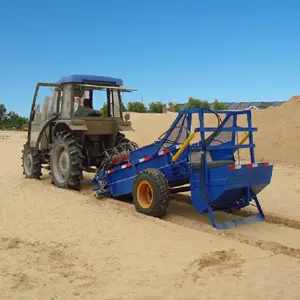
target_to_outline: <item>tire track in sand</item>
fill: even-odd
[[[270,213],[266,212],[268,213],[264,213],[265,217],[265,222],[272,224],[279,225],[295,229],[300,230],[300,221],[295,220],[280,216],[276,215],[277,214]],[[246,217],[255,215],[256,213],[249,210],[242,210],[240,211],[235,211],[231,212],[231,214],[242,217]]]
[[[296,258],[300,260],[300,249],[287,246],[276,242],[263,240],[258,238],[257,239],[250,237],[245,234],[234,232],[231,229],[222,231],[212,228],[210,224],[206,224],[197,220],[192,223],[190,219],[187,223],[187,218],[183,216],[173,213],[169,213],[164,219],[165,221],[196,230],[210,234],[216,236],[233,239],[238,241],[241,243],[267,251],[271,251],[273,254],[278,255],[282,254],[287,256]]]
[[[277,242],[264,240],[263,239],[255,238],[239,232],[234,232],[231,230],[220,231],[213,228],[208,224],[199,220],[190,220],[181,212],[176,213],[171,209],[168,213],[163,219],[164,221],[173,223],[182,226],[200,231],[214,235],[233,239],[247,245],[262,249],[263,250],[270,251],[276,255],[282,254],[300,259],[300,249],[288,246]],[[295,220],[286,219],[282,217],[274,216],[266,213],[266,222],[272,224],[275,226],[279,225],[283,227],[295,229],[300,229],[300,222]],[[187,205],[188,203],[191,208],[191,200],[189,195],[179,194],[175,195],[172,195],[172,201],[180,203]],[[254,213],[248,210],[249,211],[238,211],[233,214],[241,216],[246,216]],[[93,200],[95,196],[91,196],[90,190],[85,190],[80,193],[91,197]],[[123,203],[118,200],[114,200],[110,198],[107,199],[111,200],[116,203]],[[130,207],[126,206],[125,211]],[[132,204],[129,205],[134,209]],[[194,213],[198,216],[200,214]]]
[[[202,222],[198,219],[193,219],[192,213],[188,211],[183,212],[179,207],[175,209],[171,207],[169,214],[163,219],[169,222],[207,233],[217,236],[234,239],[242,243],[268,251],[270,251],[276,255],[282,254],[300,259],[300,249],[282,244],[278,242],[267,240],[260,238],[258,232],[258,238],[254,238],[244,233],[236,232],[232,229],[226,230],[218,230],[212,227],[210,223]],[[300,230],[300,222],[298,221],[266,213],[265,216],[265,222],[274,225],[274,229],[277,231],[275,226],[281,226],[283,230],[293,229]],[[175,195],[172,195],[172,200],[180,205],[185,204],[191,206],[191,199],[189,195],[179,194]],[[249,210],[243,210],[241,211],[236,211],[227,215],[234,215],[242,217],[245,217],[256,214]],[[199,216],[195,211],[193,214]]]
[[[277,242],[265,240],[258,238],[254,238],[245,234],[231,230],[217,230],[212,227],[210,223],[206,220],[205,222],[203,217],[200,221],[198,217],[197,219],[189,218],[185,212],[181,210],[176,211],[176,208],[170,207],[168,214],[160,221],[169,222],[178,225],[210,234],[216,236],[233,239],[241,243],[267,251],[271,251],[275,255],[279,255],[281,254],[299,259],[300,259],[300,248],[293,247],[287,246],[283,244]],[[134,212],[135,210],[133,204],[127,203],[117,200],[107,198],[107,200],[111,200],[116,204],[122,204],[124,211],[128,211],[131,207]],[[149,216],[146,216],[138,213],[138,217],[143,218]],[[200,213],[194,212],[194,216],[199,217]],[[186,205],[186,201],[185,203],[177,203],[182,205]],[[192,208],[191,205],[188,205],[189,208]],[[275,224],[271,226],[279,226]],[[92,201],[97,204],[97,201]],[[174,200],[173,195],[172,198]]]

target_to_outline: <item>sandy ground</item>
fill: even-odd
[[[44,175],[40,181],[24,179],[20,165],[21,149],[24,142],[24,133],[12,132],[0,132],[0,136],[10,135],[10,139],[0,138],[0,193],[1,197],[0,222],[0,299],[166,299],[300,299],[300,169],[293,160],[282,159],[286,164],[275,164],[272,184],[259,196],[266,215],[266,222],[246,225],[226,231],[218,231],[212,228],[207,217],[199,214],[189,204],[172,201],[167,216],[161,220],[138,214],[132,204],[109,199],[97,200],[92,195],[92,188],[85,179],[81,193],[58,189],[50,184],[50,178],[47,171],[43,171]],[[130,134],[138,139],[139,144],[145,144],[154,140],[168,127],[174,118],[173,113],[162,116],[144,116],[132,114],[133,124],[143,120],[143,127]],[[218,220],[229,219],[228,215],[219,213]],[[189,195],[176,196],[188,203]],[[142,130],[147,130],[148,134],[141,135]]]

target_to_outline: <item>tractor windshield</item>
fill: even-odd
[[[74,101],[74,112],[75,116],[97,116],[118,118],[122,118],[122,94],[120,90],[116,90],[112,88],[107,87],[106,89],[94,89],[87,87],[87,89],[83,85],[80,89],[76,90]]]

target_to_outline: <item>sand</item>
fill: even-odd
[[[110,199],[97,200],[92,195],[92,187],[84,180],[82,192],[75,192],[58,189],[52,185],[47,171],[43,171],[44,175],[40,181],[24,179],[20,165],[21,148],[25,140],[22,132],[0,132],[0,136],[9,135],[9,139],[0,139],[0,192],[1,198],[0,223],[0,299],[174,299],[300,299],[300,194],[299,183],[300,173],[296,152],[299,141],[292,138],[299,136],[299,98],[294,98],[282,107],[253,112],[255,125],[259,127],[257,138],[257,159],[276,160],[272,184],[261,194],[260,199],[266,215],[266,222],[246,225],[226,231],[218,231],[212,228],[206,216],[198,214],[191,205],[175,201],[171,202],[167,216],[161,220],[138,214],[132,204],[120,202]],[[155,115],[130,114],[136,131],[129,135],[141,145],[154,141],[171,123],[177,114]],[[189,201],[188,195],[179,195],[177,200]],[[221,220],[229,217],[220,213],[217,217]],[[282,131],[282,126],[286,126],[289,132]],[[278,139],[279,147],[274,146]]]
[[[299,164],[299,157],[300,141],[298,137],[300,136],[300,96],[293,96],[286,103],[279,107],[269,108],[264,111],[255,111],[253,114],[253,123],[260,128],[255,135],[257,146],[257,157],[262,160],[273,160],[278,163],[282,163]]]

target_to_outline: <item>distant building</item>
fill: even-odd
[[[272,102],[260,101],[261,102],[256,101],[254,102],[224,102],[224,104],[228,105],[228,109],[231,110],[253,109],[259,109],[257,110],[264,109],[265,109],[269,107],[277,107],[281,105],[287,101],[276,101]]]
[[[259,101],[256,101],[252,102],[221,102],[224,103],[227,107],[228,105],[228,110],[234,110],[253,109],[259,110],[261,109],[265,109],[269,107],[277,107],[285,103],[287,101],[277,101],[271,102],[263,101],[257,102]],[[187,107],[187,103],[183,103],[185,104],[178,104],[178,105],[180,108],[180,110],[188,108]],[[212,103],[210,103],[210,107],[212,108]]]
[[[231,103],[225,102],[225,104],[229,106],[228,109],[232,110],[251,109],[265,109],[269,107],[276,107],[281,105],[287,101],[284,101],[262,101],[256,101],[252,102],[229,102]]]

